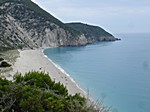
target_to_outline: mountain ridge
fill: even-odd
[[[0,50],[11,49],[19,48],[22,49],[32,49],[50,47],[71,46],[76,46],[85,45],[89,43],[92,43],[96,41],[104,41],[102,40],[112,41],[117,40],[113,35],[109,36],[105,36],[105,39],[100,40],[99,38],[93,36],[91,41],[91,39],[85,34],[85,32],[79,30],[67,24],[65,24],[41,8],[30,0],[0,0]]]
[[[101,28],[102,27],[87,24],[79,22],[73,22],[71,23],[66,23],[67,26],[71,27],[76,30],[84,34],[86,37],[89,43],[92,43],[96,41],[111,41],[120,40],[116,38],[113,36],[113,35]]]

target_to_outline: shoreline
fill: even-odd
[[[88,95],[87,94],[78,84],[77,82],[76,84],[76,82],[65,70],[60,67],[62,66],[60,66],[55,63],[49,58],[48,57],[48,56],[44,54],[44,51],[45,49],[41,51],[44,57],[48,59],[55,67],[68,77],[77,87],[78,88],[84,93],[84,96]]]
[[[51,79],[61,83],[68,89],[68,93],[72,95],[76,94],[77,93],[81,93],[79,94],[85,97],[85,98],[87,97],[87,93],[75,82],[75,80],[58,65],[56,64],[49,58],[44,54],[44,49],[39,49],[41,50],[18,50],[20,54],[20,55],[16,60],[16,61],[12,67],[14,69],[8,74],[13,74],[13,75],[18,72],[19,73],[25,74],[26,72],[33,71],[38,71],[48,73],[50,75]],[[6,77],[10,80],[14,79],[13,78],[13,76],[11,77]]]

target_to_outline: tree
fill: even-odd
[[[85,102],[85,98],[81,97],[80,95],[76,95],[72,96],[73,95],[68,95],[68,92],[65,86],[60,83],[61,82],[57,83],[53,81],[52,81],[48,74],[46,74],[42,72],[28,72],[30,73],[26,73],[23,77],[21,74],[16,74],[14,77],[14,81],[9,81],[5,79],[0,78],[0,110],[3,112],[15,111],[16,112],[27,112],[25,111],[32,112],[34,111],[39,112],[69,112],[81,109],[82,106]],[[70,110],[70,109],[74,109],[75,110]],[[78,102],[80,103],[75,103]],[[73,108],[68,108],[71,107]],[[66,106],[67,104],[67,108]]]
[[[52,81],[49,75],[42,72],[29,72],[24,75],[20,74],[17,73],[14,77],[14,81],[10,81],[4,78],[0,78],[0,111],[3,112],[108,112],[109,108],[104,107],[101,103],[99,109],[97,106],[97,104],[93,103],[87,105],[86,99],[79,94],[71,95],[68,94],[68,91],[64,85],[60,83],[61,82],[57,83],[54,81]]]

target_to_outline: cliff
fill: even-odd
[[[73,46],[86,45],[87,43],[91,43],[97,40],[116,40],[112,35],[106,35],[104,39],[102,38],[104,37],[100,36],[94,35],[96,36],[87,35],[86,32],[89,32],[89,35],[95,29],[91,30],[90,29],[85,32],[80,29],[76,27],[73,26],[76,24],[65,24],[42,9],[37,5],[30,0],[0,0],[0,48],[1,50],[18,48],[26,48],[30,49],[39,48],[51,47],[68,46]],[[106,34],[103,31],[99,33]]]
[[[103,29],[97,26],[90,25],[81,23],[69,23],[65,24],[69,26],[70,27],[71,27],[76,30],[82,33],[86,36],[88,42],[91,43],[95,42],[96,41],[113,41],[118,40],[118,39],[114,37],[114,36]]]

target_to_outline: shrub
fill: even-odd
[[[96,107],[94,103],[89,105],[87,105],[87,103],[86,99],[79,94],[71,95],[69,95],[67,90],[66,87],[59,82],[59,83],[52,81],[49,75],[42,72],[28,72],[30,73],[26,73],[23,77],[22,75],[17,73],[14,77],[14,81],[9,81],[7,80],[8,79],[0,78],[0,111],[3,112],[108,112],[109,110],[101,105],[100,104],[101,108],[94,108]]]
[[[2,99],[0,102],[0,111],[4,111],[7,112],[11,111],[26,112],[24,111],[33,112],[59,112],[70,112],[78,110],[81,110],[83,105],[85,104],[85,98],[77,94],[75,95],[68,95],[68,92],[65,86],[64,87],[61,83],[57,83],[53,81],[52,81],[48,74],[46,74],[42,72],[28,72],[30,73],[26,73],[23,77],[21,74],[16,74],[14,77],[14,81],[9,81],[5,79],[0,78],[0,99]]]

